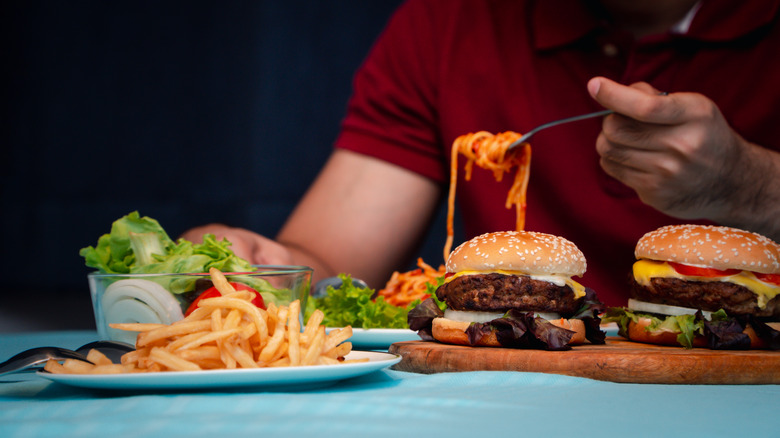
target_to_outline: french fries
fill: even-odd
[[[93,374],[174,371],[196,371],[212,369],[226,369],[335,364],[364,361],[369,359],[347,361],[343,359],[352,349],[351,343],[346,341],[352,334],[352,327],[347,327],[327,333],[321,324],[325,315],[319,310],[315,310],[301,331],[300,321],[301,309],[298,299],[287,306],[275,306],[272,302],[265,311],[251,304],[252,295],[245,291],[236,291],[219,270],[211,268],[211,280],[222,296],[201,300],[197,309],[184,319],[168,325],[152,324],[110,324],[112,328],[139,332],[136,342],[136,350],[123,355],[120,364],[115,364],[95,349],[89,352],[88,359],[93,364],[70,359],[61,363],[50,359],[43,369],[52,373]]]

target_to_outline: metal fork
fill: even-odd
[[[520,145],[520,144],[528,142],[528,139],[540,131],[551,127],[566,123],[592,118],[604,116],[611,114],[615,111],[611,110],[603,110],[597,112],[589,113],[553,121],[539,126],[526,133],[510,145],[508,149],[510,150]]]
[[[550,122],[539,126],[526,133],[508,147],[508,151],[518,146],[523,143],[525,143],[534,135],[538,132],[551,127],[566,123],[568,123],[591,118],[606,116],[615,112],[612,110],[603,110],[595,112],[579,115]],[[663,91],[658,93],[659,96],[668,96],[669,92]]]
[[[56,347],[38,347],[21,352],[0,364],[0,375],[16,372],[45,362],[51,359],[57,360],[74,359],[91,363],[83,354],[67,349]]]
[[[45,362],[51,359],[58,360],[73,359],[91,363],[88,359],[86,355],[90,349],[95,348],[102,352],[110,359],[116,363],[121,354],[134,350],[134,347],[124,343],[109,341],[99,341],[89,343],[75,350],[76,351],[58,347],[39,347],[26,350],[12,357],[6,361],[0,364],[0,375],[16,372]]]

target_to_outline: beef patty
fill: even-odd
[[[579,309],[582,299],[575,299],[572,289],[566,285],[558,286],[547,281],[535,280],[527,276],[518,276],[493,273],[486,274],[464,275],[442,285],[437,289],[436,294],[439,300],[445,301],[448,307],[454,310],[504,312],[510,309],[516,309],[522,311],[553,312],[557,313],[564,317],[572,315]]]
[[[763,309],[758,306],[757,295],[745,287],[733,283],[718,281],[690,281],[674,278],[652,278],[650,287],[642,286],[632,280],[632,296],[641,301],[685,307],[710,311],[716,311],[722,308],[730,315],[751,315],[761,317],[780,317],[780,300],[776,297],[769,301]]]

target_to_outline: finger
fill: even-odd
[[[257,263],[253,260],[254,246],[252,243],[240,238],[236,236],[229,237],[224,237],[231,242],[230,248],[234,253],[238,257],[246,260],[252,263]]]
[[[610,175],[633,187],[633,185],[627,183],[629,175],[637,173],[646,174],[656,173],[659,171],[658,164],[664,160],[659,152],[655,151],[621,147],[614,147],[606,142],[597,142],[597,150],[599,150],[601,166]],[[668,174],[665,170],[663,173]]]
[[[592,97],[603,106],[616,112],[643,122],[659,124],[680,124],[684,115],[683,107],[677,103],[675,96],[661,94],[654,88],[648,84],[636,84],[632,86],[626,86],[602,77],[594,77],[588,83],[588,90]]]
[[[197,227],[187,230],[179,236],[179,237],[194,243],[202,243],[203,239],[203,236],[206,232],[207,227]]]
[[[230,232],[231,228],[225,225],[217,223],[212,223],[206,225],[198,226],[187,230],[179,237],[194,243],[202,243],[205,234],[213,234],[217,239],[221,239],[225,234]]]
[[[623,179],[623,174],[629,170],[638,171],[638,166],[642,163],[638,163],[632,158],[636,156],[636,150],[632,148],[628,148],[623,145],[617,145],[613,142],[609,141],[603,133],[597,138],[596,145],[596,149],[600,157],[600,162],[602,167],[609,175],[621,180]]]
[[[665,142],[658,140],[663,138],[675,129],[669,126],[642,122],[616,113],[611,115],[604,120],[602,127],[602,134],[609,143],[612,149],[623,149],[660,150],[665,148]]]
[[[642,167],[628,166],[605,159],[601,159],[600,164],[603,170],[609,175],[635,191],[640,200],[644,203],[664,211],[675,204],[669,202],[679,198],[680,186],[679,181],[662,176],[666,172],[660,172],[656,169],[649,170]],[[648,155],[647,161],[654,161],[653,153],[641,151],[638,155]],[[632,164],[637,162],[631,159]]]
[[[665,94],[648,83],[643,81],[641,82],[637,82],[630,85],[629,87],[642,91],[648,94]]]
[[[600,165],[605,172],[628,186],[640,191],[647,191],[654,187],[658,187],[662,185],[676,184],[681,173],[683,163],[665,150],[647,149],[637,148],[611,142],[603,134],[598,137],[596,144],[596,149],[600,156]]]
[[[260,237],[252,255],[252,260],[254,264],[273,265],[289,265],[294,264],[292,255],[287,248],[272,240]]]

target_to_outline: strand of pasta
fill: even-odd
[[[462,154],[467,159],[464,168],[464,179],[470,181],[474,164],[481,168],[492,171],[495,179],[500,182],[505,174],[517,166],[517,171],[507,196],[505,204],[506,208],[511,208],[515,204],[517,217],[516,230],[523,230],[525,225],[526,195],[530,172],[531,147],[526,142],[516,151],[508,151],[508,147],[522,135],[510,131],[494,135],[486,130],[459,136],[453,143],[451,154],[451,167],[447,222],[447,237],[444,249],[444,261],[448,258],[454,238],[454,207],[457,182],[458,156]],[[418,268],[407,272],[394,272],[384,289],[378,292],[378,296],[383,296],[388,303],[399,306],[405,306],[417,299],[423,300],[427,298],[427,283],[432,282],[445,274],[445,268],[442,264],[438,270],[424,263],[422,258],[418,258]]]
[[[504,173],[509,172],[514,166],[518,168],[514,181],[509,191],[505,204],[506,208],[516,205],[516,230],[523,230],[525,225],[526,195],[530,171],[531,148],[528,143],[523,144],[517,152],[508,152],[508,146],[521,137],[519,133],[510,131],[494,134],[484,130],[459,136],[453,143],[451,154],[451,162],[450,185],[448,198],[447,235],[443,255],[446,262],[451,250],[454,236],[454,208],[457,183],[458,155],[463,154],[467,161],[464,166],[464,180],[470,180],[474,163],[481,168],[492,171],[495,179],[500,182],[503,178]]]

